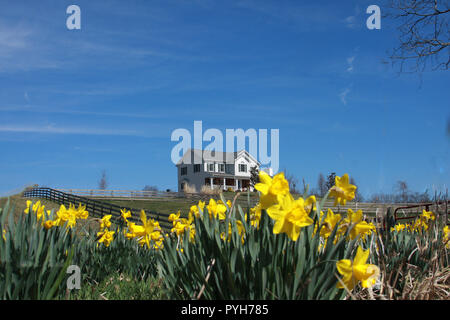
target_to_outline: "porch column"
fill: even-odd
[[[213,188],[213,179],[211,176],[210,181],[210,186],[212,190]]]
[[[238,179],[235,179],[235,191],[238,190]]]
[[[226,190],[227,189],[226,186],[226,178],[223,178],[223,189]]]

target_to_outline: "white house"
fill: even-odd
[[[206,185],[211,188],[219,188],[223,190],[233,189],[234,191],[239,190],[244,191],[249,189],[253,192],[253,188],[250,185],[250,168],[255,167],[259,170],[260,164],[256,159],[245,150],[234,152],[223,152],[207,151],[195,149],[189,149],[176,164],[178,173],[178,192],[183,191],[186,184],[192,187],[195,187],[197,193]]]

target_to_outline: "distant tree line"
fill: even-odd
[[[355,197],[354,201],[359,202],[384,203],[411,203],[432,202],[436,196],[433,197],[427,190],[424,192],[417,192],[410,190],[406,181],[402,180],[396,182],[391,193],[376,193],[371,195],[365,199],[357,188],[355,193]],[[319,173],[316,187],[309,190],[309,193],[315,195],[320,198],[325,196],[328,191],[335,183],[336,172],[331,172],[325,177],[324,173]],[[293,186],[298,180],[290,174],[288,176],[288,181],[293,181]],[[358,185],[353,177],[350,177],[350,184]]]

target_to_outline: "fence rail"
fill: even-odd
[[[115,219],[120,219],[121,209],[126,209],[132,211],[132,216],[131,221],[136,221],[139,216],[142,209],[120,206],[98,200],[98,199],[119,200],[131,200],[180,199],[207,200],[212,197],[218,198],[216,195],[192,194],[187,194],[180,192],[145,191],[127,190],[102,190],[80,189],[55,189],[44,187],[36,187],[24,191],[24,197],[31,197],[47,199],[65,205],[81,203],[85,205],[87,210],[95,216],[102,216],[110,213]],[[349,202],[344,206],[334,206],[332,201],[326,201],[322,209],[325,211],[329,208],[335,212],[346,212],[349,208],[355,211],[362,209],[369,219],[384,223],[386,217],[386,213],[389,207],[395,210],[393,215],[394,221],[413,219],[421,213],[408,211],[423,208],[427,210],[434,206],[441,206],[448,221],[448,205],[450,201],[443,201],[435,203],[409,204],[363,203]],[[170,230],[172,225],[168,220],[169,214],[152,211],[146,211],[147,215],[159,222],[161,227],[166,230]],[[246,197],[241,197],[238,202],[242,205],[246,206],[247,202]],[[255,205],[257,200],[252,197],[251,202],[251,206]],[[399,215],[401,211],[404,215]]]
[[[182,192],[160,191],[151,191],[129,190],[111,190],[89,189],[54,189],[62,192],[69,194],[81,196],[91,198],[101,198],[116,199],[139,200],[162,199],[183,199],[187,198],[195,200],[203,200],[208,199],[212,196],[207,194],[187,193]]]
[[[101,217],[105,215],[110,215],[119,222],[121,215],[121,210],[124,209],[131,211],[132,216],[129,220],[138,222],[137,217],[139,217],[142,209],[128,207],[124,207],[77,195],[70,194],[62,191],[44,187],[39,187],[24,191],[23,196],[25,197],[46,199],[57,203],[66,205],[73,204],[75,205],[80,204],[85,205],[88,212],[94,216]],[[164,213],[160,213],[153,211],[146,211],[147,216],[154,219],[159,222],[160,226],[164,229],[169,231],[172,226],[168,219],[169,215]]]

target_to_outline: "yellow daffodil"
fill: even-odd
[[[431,211],[426,211],[424,208],[422,213],[416,221],[415,229],[419,231],[423,230],[426,231],[428,230],[430,222],[435,220],[435,216],[433,212]]]
[[[28,214],[29,213],[32,202],[33,201],[27,200],[26,203],[26,209],[24,211],[25,214]]]
[[[74,205],[70,204],[69,209],[70,213],[75,216],[76,219],[87,219],[88,215],[88,211],[86,211],[86,206],[82,206],[81,203],[80,203],[77,209],[76,209]]]
[[[368,288],[373,286],[379,276],[380,272],[379,268],[375,265],[366,263],[369,256],[369,250],[364,250],[359,246],[355,257],[352,261],[348,259],[344,259],[337,262],[336,266],[339,273],[343,276],[341,280],[342,280],[343,284],[339,282],[337,285],[338,288],[342,288],[347,287],[348,290],[352,290],[360,280],[363,288]]]
[[[116,231],[109,231],[109,230],[105,228],[104,230],[97,233],[98,243],[102,243],[107,247],[109,247],[110,244],[113,240],[113,236],[115,232]]]
[[[392,232],[394,231],[399,232],[404,231],[407,227],[407,225],[403,224],[396,224],[393,228],[392,226],[390,231]]]
[[[259,224],[261,219],[261,213],[262,211],[260,203],[258,203],[255,207],[251,208],[250,209],[250,222],[251,226],[258,228],[259,228]],[[245,220],[247,220],[247,214],[245,214]]]
[[[358,210],[355,212],[349,207],[347,217],[343,220],[342,229],[342,233],[345,233],[348,227],[353,226],[349,234],[350,239],[353,240],[359,235],[363,240],[373,232],[377,229],[373,224],[363,220],[363,214],[362,210]]]
[[[100,221],[100,229],[105,229],[110,227],[111,225],[110,218],[111,220],[112,215],[105,215]]]
[[[125,223],[129,222],[128,221],[128,217],[129,219],[132,215],[130,210],[125,209],[121,209],[121,216]]]
[[[54,221],[50,220],[48,220],[44,222],[44,226],[46,230],[47,228],[47,230],[52,228],[54,225]]]
[[[45,210],[45,206],[41,204],[40,200],[39,200],[35,203],[32,206],[32,201],[28,200],[26,202],[26,208],[24,211],[25,214],[27,214],[31,211],[36,214],[38,222],[44,216]]]
[[[431,211],[427,211],[424,209],[423,208],[423,212],[421,216],[422,218],[423,219],[427,221],[430,220],[435,220],[435,216],[433,212]]]
[[[214,217],[215,218],[219,217],[219,220],[225,220],[226,218],[226,213],[227,209],[225,205],[223,203],[219,203],[215,201],[215,200],[211,198],[207,206],[206,207],[208,211],[209,215],[210,218]]]
[[[206,205],[205,201],[201,201],[201,199],[198,203],[198,207],[203,213],[204,209],[204,208]]]
[[[446,248],[450,248],[450,230],[449,225],[446,225],[443,229],[443,239],[444,243],[446,246]]]
[[[341,215],[339,214],[335,214],[332,210],[328,208],[326,217],[323,219],[323,223],[322,227],[320,231],[320,236],[326,239],[330,236],[335,227],[337,226],[341,219]],[[336,239],[338,238],[337,236]]]
[[[125,234],[128,239],[135,238],[141,246],[147,245],[147,249],[151,247],[150,242],[151,240],[158,239],[159,242],[162,238],[160,233],[161,229],[158,222],[157,222],[152,219],[147,219],[146,215],[144,210],[141,210],[140,217],[143,225],[137,225],[134,223],[128,223],[128,233]]]
[[[200,214],[199,209],[197,205],[192,205],[190,208],[189,215],[191,216],[195,216],[197,218],[201,217],[200,216]]]
[[[168,220],[169,222],[173,222],[175,225],[175,223],[180,217],[181,212],[179,210],[176,214],[174,213],[173,213],[169,215]]]
[[[65,206],[61,205],[59,209],[56,213],[56,218],[53,222],[54,227],[55,226],[63,226],[67,223],[66,227],[70,228],[73,228],[76,224],[76,216],[72,214],[73,212],[69,210],[67,210]]]
[[[132,222],[128,222],[127,226],[128,232],[126,232],[125,236],[129,239],[131,239],[139,236],[143,236],[145,233],[145,229],[144,227],[140,225],[136,225],[136,223]]]
[[[261,192],[260,200],[261,208],[266,209],[273,205],[279,203],[281,198],[282,198],[289,193],[289,184],[285,177],[283,172],[276,175],[272,178],[266,173],[263,171],[259,171],[259,177],[260,183],[255,184],[254,188]]]
[[[335,184],[330,190],[329,196],[335,199],[334,206],[338,204],[345,205],[347,201],[354,199],[357,187],[349,183],[349,178],[348,174],[344,174],[342,177],[336,176],[335,179]]]
[[[309,196],[305,201],[304,207],[306,212],[307,212],[309,215],[312,209],[315,211],[316,209],[316,200],[315,196]]]
[[[281,198],[279,204],[273,205],[267,209],[267,212],[270,217],[276,221],[273,230],[273,234],[285,233],[294,241],[298,240],[301,228],[312,224],[313,220],[308,215],[304,207],[305,203],[304,199],[300,197],[299,199],[295,200],[292,195],[289,193]]]

